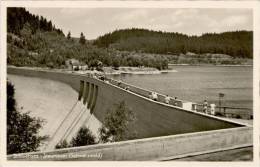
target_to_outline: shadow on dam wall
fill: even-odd
[[[127,141],[86,146],[71,148],[60,149],[52,151],[25,153],[26,154],[8,155],[8,160],[72,160],[164,160],[178,158],[187,156],[238,148],[252,146],[252,127],[224,119],[185,109],[150,100],[147,96],[149,91],[129,85],[130,89],[126,90],[112,84],[84,75],[53,71],[35,70],[27,68],[8,67],[7,72],[10,74],[49,79],[62,82],[68,84],[74,89],[79,92],[79,98],[96,118],[102,123],[107,111],[112,108],[114,104],[118,103],[124,100],[129,108],[136,114],[136,122],[130,127],[129,131],[133,133],[137,132],[137,139]],[[81,155],[85,157],[70,157],[74,153]],[[86,155],[98,155],[102,155],[102,157],[89,157]]]
[[[88,90],[80,95],[84,97],[84,103],[88,102],[88,107],[95,116],[102,123],[107,111],[112,108],[114,104],[118,103],[124,100],[129,108],[135,113],[136,121],[130,128],[130,132],[137,132],[137,138],[144,138],[162,136],[179,134],[196,132],[205,131],[238,127],[242,127],[243,125],[223,120],[216,117],[210,116],[203,114],[185,110],[181,108],[176,107],[155,102],[149,99],[118,87],[90,77],[82,75],[61,72],[45,71],[34,70],[23,68],[8,67],[8,73],[18,75],[22,75],[32,77],[37,77],[55,80],[69,84],[74,89],[79,92],[82,92],[79,90],[84,88],[82,86],[84,82]],[[143,95],[145,90],[141,90]]]

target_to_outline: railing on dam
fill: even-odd
[[[253,114],[252,109],[243,107],[238,107],[222,106],[216,106],[215,110],[215,114],[213,115],[220,116],[231,118],[236,118],[249,119],[253,119]],[[199,112],[203,112],[204,109],[202,104],[198,104],[197,107],[197,111]],[[210,108],[208,105],[208,110],[209,112]]]
[[[135,93],[145,97],[148,98],[152,98],[150,97],[153,92],[149,90],[143,89],[145,88],[140,88],[136,86],[130,85],[132,84],[125,83],[121,81],[113,80],[115,79],[108,78],[107,80],[112,84]],[[169,96],[170,100],[168,104],[173,106],[175,107],[179,107],[184,109],[189,110],[197,111],[197,103],[190,102],[178,99]],[[158,93],[157,94],[157,101],[161,103],[165,103],[165,101],[166,95],[165,95]]]
[[[235,107],[224,106],[220,107],[221,106],[216,106],[214,115],[219,116],[229,117],[236,118],[251,119],[253,118],[252,109],[247,108]],[[105,80],[109,81],[109,83],[127,90],[147,98],[151,98],[150,96],[153,92],[149,90],[143,89],[145,88],[140,88],[124,82],[115,80],[110,78],[106,78]],[[171,97],[170,98],[169,96],[170,100],[168,104],[173,106],[182,108],[188,110],[190,110],[198,112],[204,112],[203,109],[203,104],[200,104],[192,102],[182,100]],[[158,102],[165,103],[165,101],[166,95],[161,94],[157,93],[158,98],[157,99]],[[210,111],[210,106],[208,106],[206,110]],[[209,111],[208,114],[212,114]]]
[[[115,80],[110,78],[107,78],[107,79],[110,83],[114,85],[130,91],[139,95],[143,96],[147,98],[151,98],[150,96],[153,92],[149,90],[143,89],[145,88],[140,88],[124,82]],[[190,110],[194,110],[196,109],[195,104],[197,103],[194,103],[182,100],[176,99],[172,97],[170,97],[170,99],[169,104],[177,107],[181,107],[181,109],[184,105],[183,104],[189,103],[190,105],[190,107],[184,108]],[[164,94],[157,93],[157,97],[158,97],[157,101],[162,103],[166,103],[165,102],[166,95],[162,95]]]

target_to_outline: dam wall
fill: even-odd
[[[150,92],[146,90],[129,85],[124,86],[129,86],[129,90],[125,90],[124,88],[114,85],[117,83],[107,83],[98,79],[93,78],[86,75],[76,74],[63,72],[38,70],[24,68],[8,67],[8,74],[22,75],[30,77],[39,77],[58,81],[66,83],[81,94],[81,95],[86,101],[91,113],[102,123],[108,110],[113,108],[115,103],[116,104],[122,101],[126,102],[127,107],[133,111],[136,117],[136,122],[130,126],[129,132],[137,134],[137,139],[144,138],[163,136],[197,132],[230,128],[243,127],[244,125],[213,116],[208,115],[189,110],[186,110],[177,106],[169,105],[151,100],[147,96]],[[87,93],[80,93],[82,88],[86,89]],[[82,83],[88,85],[86,88],[82,87]]]
[[[240,128],[235,128],[202,132],[184,134],[159,137],[134,140],[121,142],[102,144],[70,148],[62,149],[46,152],[40,152],[17,154],[10,155],[6,158],[11,161],[14,160],[25,161],[58,161],[62,160],[73,161],[77,160],[80,161],[91,161],[89,160],[98,161],[121,161],[126,160],[130,161],[132,160],[136,161],[155,160],[170,160],[183,157],[202,154],[213,152],[250,146],[252,145],[252,127],[238,127]]]
[[[124,101],[129,109],[133,111],[136,117],[136,122],[130,126],[129,132],[137,134],[136,139],[126,141],[61,149],[50,151],[8,155],[7,160],[40,160],[44,161],[69,160],[164,160],[173,159],[188,156],[244,147],[252,146],[253,142],[253,128],[243,124],[217,117],[182,108],[184,101],[178,100],[177,107],[171,104],[177,104],[171,100],[170,104],[163,103],[164,95],[159,94],[158,101],[154,101],[149,98],[150,91],[125,83],[119,83],[111,78],[108,83],[90,76],[72,73],[56,71],[38,70],[26,68],[8,67],[7,74],[21,75],[29,77],[36,77],[53,80],[65,83],[69,85],[79,93],[78,98],[79,102],[85,104],[85,108],[102,123],[107,112],[113,108],[114,104]],[[89,114],[78,114],[74,115],[72,116],[81,118],[75,124],[72,129],[66,132],[65,137],[70,139],[75,132],[88,120]],[[56,142],[46,146],[53,148]],[[59,141],[57,135],[53,141]],[[65,121],[65,125],[70,123]]]

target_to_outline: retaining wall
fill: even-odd
[[[143,139],[121,142],[88,146],[77,147],[73,148],[62,149],[54,151],[48,152],[29,153],[21,154],[16,154],[8,156],[8,160],[30,160],[45,161],[68,160],[104,160],[108,161],[115,160],[119,161],[126,160],[165,160],[179,158],[184,157],[190,155],[197,155],[199,154],[238,148],[243,147],[252,146],[252,128],[248,127],[241,127],[239,128],[234,128],[222,130],[217,130],[205,132],[192,133],[179,135],[175,135]]]

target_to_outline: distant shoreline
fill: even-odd
[[[144,67],[138,68],[140,67],[120,67],[120,69],[116,70],[111,67],[104,67],[104,72],[99,71],[95,70],[87,70],[83,71],[81,70],[77,71],[73,71],[66,69],[62,69],[38,67],[30,67],[24,66],[22,67],[17,67],[20,68],[25,68],[39,70],[40,70],[61,71],[70,73],[87,74],[93,74],[97,73],[107,75],[149,75],[162,74],[164,73],[179,72],[173,68],[170,68],[166,70],[159,70],[155,68]],[[172,67],[177,66],[202,66],[215,67],[213,66],[222,67],[253,67],[253,65],[223,65],[203,64],[169,64],[168,66]],[[11,66],[15,67],[17,66],[9,65],[7,66],[13,67]]]
[[[253,64],[236,64],[238,65],[230,64],[221,64],[217,65],[213,64],[168,64],[168,66],[211,66],[226,67],[245,67],[243,66],[248,67],[253,67]]]
[[[118,68],[120,69],[116,70],[111,67],[104,67],[104,73],[107,75],[119,75],[130,74],[141,75],[148,74],[146,75],[151,74],[158,74],[172,72],[177,72],[176,70],[172,69],[163,70],[159,70],[155,68],[147,67],[130,67],[126,66],[124,67],[120,67]]]
[[[177,72],[177,71],[173,69],[168,69],[170,70],[162,70],[148,71],[142,71],[128,72],[121,72],[123,71],[111,73],[105,73],[107,74],[114,75],[131,74],[138,75],[142,75],[146,74],[144,75],[148,74],[146,75],[151,74],[159,74],[173,72]]]

